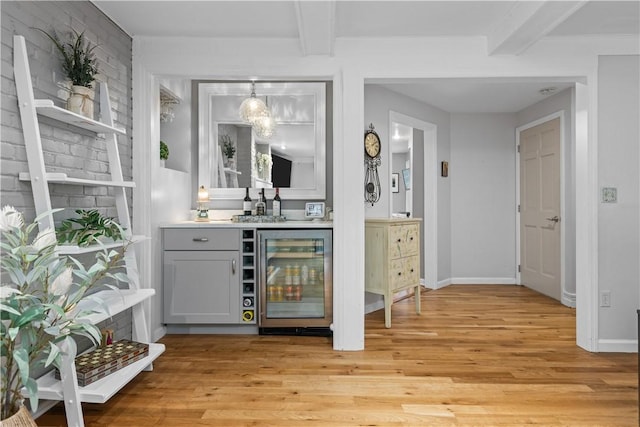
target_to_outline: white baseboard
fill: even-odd
[[[598,339],[598,345],[597,352],[607,352],[630,353],[636,353],[638,350],[638,340],[616,339]]]
[[[484,277],[480,278],[459,277],[455,277],[450,279],[450,284],[459,284],[463,285],[472,284],[492,284],[509,285],[513,285],[517,284],[515,277],[498,277],[488,278]]]
[[[370,303],[365,306],[365,314],[368,314],[384,308],[384,303],[383,299],[380,299],[380,300]]]
[[[443,288],[452,284],[451,279],[449,278],[437,282],[436,288],[434,289],[439,289]]]
[[[152,342],[156,342],[160,339],[165,336],[167,332],[167,328],[164,326],[162,326],[155,329],[152,334],[151,340]]]
[[[561,299],[561,303],[566,306],[573,308],[576,308],[576,297],[575,293],[570,293],[563,291]]]

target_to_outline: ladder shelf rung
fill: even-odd
[[[113,127],[98,121],[88,118],[55,105],[52,100],[46,99],[35,99],[34,104],[38,114],[87,130],[97,133],[114,133],[126,135],[125,129]]]
[[[50,183],[90,186],[103,186],[125,188],[135,188],[136,184],[132,181],[121,181],[123,182],[100,180],[94,180],[70,177],[65,173],[46,173],[45,178],[48,183]],[[19,181],[31,181],[31,175],[27,172],[21,172],[19,175]]]
[[[118,241],[99,244],[95,244],[84,247],[75,245],[58,245],[56,248],[56,252],[62,255],[73,255],[97,252],[106,249],[118,248],[123,246],[128,243],[135,244],[148,239],[146,236],[135,235],[130,238],[130,241]]]

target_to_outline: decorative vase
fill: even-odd
[[[23,404],[19,409],[20,410],[8,418],[1,421],[0,424],[4,427],[38,427],[30,413]]]
[[[95,92],[92,88],[74,85],[71,88],[71,93],[67,101],[67,108],[68,110],[88,118],[93,119],[94,117],[94,101]]]
[[[164,159],[160,159],[160,166],[164,168],[166,164],[166,160]]]
[[[227,168],[231,169],[235,169],[235,159],[231,158],[226,158],[224,166]]]

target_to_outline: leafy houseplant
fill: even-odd
[[[236,149],[230,136],[226,134],[224,134],[220,136],[220,141],[223,145],[222,147],[222,151],[226,158],[228,159],[232,159],[235,155]]]
[[[160,143],[160,160],[163,162],[167,160],[169,156],[169,151],[168,146],[165,142],[161,140]]]
[[[122,228],[117,224],[113,218],[108,218],[103,216],[96,210],[84,210],[80,209],[75,211],[79,215],[79,218],[71,218],[63,221],[57,230],[58,242],[61,244],[67,243],[85,247],[96,242],[101,238],[108,238],[114,240],[123,240]]]
[[[256,153],[256,165],[259,175],[261,179],[268,179],[268,173],[271,167],[272,163],[272,158],[270,154],[264,153]]]
[[[1,385],[0,419],[5,419],[21,410],[23,398],[22,389],[27,390],[33,411],[38,407],[38,386],[33,376],[33,369],[39,365],[60,367],[62,351],[59,345],[66,339],[73,336],[86,336],[96,345],[102,338],[98,328],[84,319],[90,314],[102,311],[99,299],[87,293],[100,286],[116,288],[109,284],[99,285],[103,280],[128,281],[124,272],[112,273],[112,268],[121,267],[125,248],[120,252],[103,250],[96,253],[95,264],[87,269],[78,260],[57,255],[55,232],[51,229],[40,232],[33,238],[39,218],[25,226],[22,214],[6,205],[0,212],[0,227],[2,256],[0,260],[1,278],[10,282],[0,284],[0,351],[2,362],[0,379]]]
[[[97,45],[92,45],[85,39],[84,32],[79,33],[75,30],[69,34],[69,41],[61,41],[55,32],[51,34],[41,29],[36,29],[43,33],[53,42],[61,57],[63,69],[72,85],[71,91],[71,95],[67,101],[67,109],[93,119],[93,106],[94,92],[92,86],[98,71],[94,54],[94,50]]]

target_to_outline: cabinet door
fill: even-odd
[[[240,286],[239,251],[164,251],[164,323],[172,323],[193,324],[240,323],[241,291]]]

